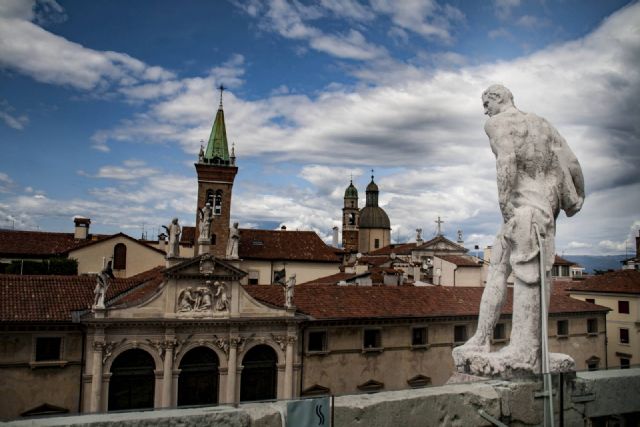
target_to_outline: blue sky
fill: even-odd
[[[584,167],[588,196],[583,211],[569,220],[560,215],[557,240],[558,253],[624,253],[640,225],[639,127],[640,4],[626,1],[459,1],[323,0],[315,2],[257,1],[45,1],[3,0],[0,11],[0,227],[70,231],[74,214],[92,218],[92,231],[106,233],[122,231],[138,238],[144,228],[150,237],[174,215],[185,225],[195,222],[195,174],[193,166],[201,140],[207,140],[217,105],[217,84],[228,86],[224,99],[228,138],[235,142],[240,170],[235,183],[232,217],[246,227],[312,229],[328,240],[332,226],[340,224],[343,193],[352,174],[362,200],[372,167],[381,191],[380,200],[391,219],[393,240],[410,241],[419,227],[432,236],[437,215],[443,216],[448,236],[462,228],[468,245],[489,245],[500,224],[495,181],[495,164],[484,130],[480,93],[491,83],[503,83],[513,91],[517,107],[548,118],[568,141]]]

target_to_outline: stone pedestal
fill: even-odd
[[[178,257],[167,257],[166,260],[166,268],[169,268],[174,266],[178,264],[183,261],[183,259]]]
[[[206,254],[210,253],[210,240],[206,239],[203,240],[199,239],[198,242],[198,255]]]

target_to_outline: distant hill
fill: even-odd
[[[587,255],[567,255],[562,257],[568,260],[579,264],[586,269],[584,273],[593,274],[595,270],[603,270],[605,271],[610,269],[615,270],[620,270],[622,266],[621,261],[634,255],[627,256],[623,255],[593,256]]]

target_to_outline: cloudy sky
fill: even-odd
[[[517,107],[549,119],[567,140],[583,166],[588,194],[583,210],[574,218],[559,217],[557,251],[566,254],[624,254],[640,223],[640,3],[622,1],[550,0],[438,1],[434,0],[202,1],[0,1],[0,228],[71,231],[73,215],[90,216],[94,233],[124,232],[138,238],[144,230],[150,237],[174,215],[184,224],[194,224],[196,187],[194,166],[200,142],[207,139],[219,100],[215,87],[223,83],[228,138],[235,143],[240,171],[235,181],[232,215],[243,227],[313,229],[329,242],[332,227],[340,224],[343,193],[352,175],[364,205],[364,189],[374,168],[381,204],[391,219],[393,241],[414,240],[416,228],[423,228],[425,237],[433,236],[437,216],[442,216],[447,236],[463,230],[467,246],[490,244],[500,224],[494,162],[483,127],[485,119],[479,95],[490,83],[503,83],[513,91]]]

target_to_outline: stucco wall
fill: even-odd
[[[359,231],[359,244],[358,248],[359,252],[366,253],[382,248],[390,244],[390,230],[386,229],[370,229],[361,228]],[[380,244],[378,248],[375,247],[375,239],[379,239],[379,244]]]
[[[118,277],[130,277],[158,266],[165,265],[164,254],[149,248],[144,245],[123,237],[118,237],[101,242],[98,242],[88,246],[69,252],[69,258],[74,258],[78,260],[78,274],[95,273],[99,273],[103,267],[103,257],[109,260],[113,257],[115,246],[120,243],[125,244],[127,249],[126,254],[126,270],[114,270],[114,274]]]
[[[18,332],[3,332],[0,337],[0,418],[10,418],[17,417],[22,413],[42,405],[47,404],[67,409],[71,413],[78,412],[79,395],[80,391],[81,352],[82,338],[80,332],[70,331],[56,331],[51,329],[44,331]],[[35,362],[35,337],[62,337],[62,353],[60,362]]]
[[[307,330],[327,330],[327,352],[311,353],[305,351],[302,391],[316,384],[332,389],[331,393],[340,394],[358,392],[357,386],[371,380],[384,383],[384,390],[393,390],[411,388],[406,381],[417,375],[430,376],[432,385],[443,385],[454,370],[451,354],[454,343],[454,325],[466,325],[468,338],[475,332],[476,322],[462,319],[458,321],[431,321],[396,324],[392,325],[384,324],[376,325],[372,322],[366,325],[310,327]],[[550,351],[570,354],[575,360],[578,371],[587,369],[587,360],[595,356],[600,359],[600,369],[605,367],[605,351],[604,314],[566,317],[550,317]],[[377,328],[381,330],[382,351],[362,352],[363,330],[366,328]],[[411,346],[411,335],[412,327],[426,326],[428,330],[428,348],[416,348]],[[557,319],[569,321],[569,335],[565,338],[557,338],[555,328]],[[596,335],[587,335],[587,318],[598,318],[600,332]],[[505,324],[506,340],[494,343],[493,350],[498,349],[507,344],[511,328],[510,319],[504,319],[500,322]]]
[[[287,278],[293,274],[296,274],[296,283],[301,284],[322,277],[338,273],[340,263],[308,262],[286,261],[243,260],[240,264],[240,268],[248,273],[252,270],[258,271],[259,277],[258,284],[271,284],[273,271],[286,269]],[[243,284],[247,283],[249,279],[249,274],[243,278]]]
[[[619,367],[621,355],[630,355],[629,359],[632,365],[640,364],[640,297],[629,295],[617,295],[597,293],[589,294],[581,294],[571,293],[572,297],[582,300],[589,299],[595,299],[595,304],[605,306],[611,309],[607,316],[607,321],[606,328],[609,339],[608,346],[608,352],[609,366],[614,367]],[[625,328],[629,330],[629,344],[620,343],[620,328]],[[618,306],[618,301],[629,301],[629,314],[619,313]]]

